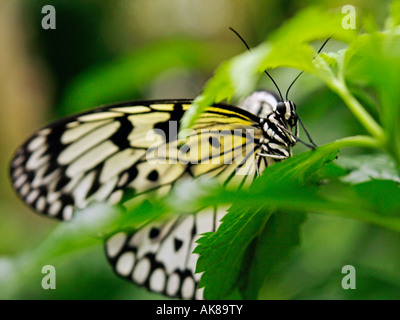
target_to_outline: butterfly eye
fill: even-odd
[[[286,107],[284,103],[285,102],[280,101],[282,102],[278,102],[277,105],[276,110],[277,114],[283,116],[286,112]]]

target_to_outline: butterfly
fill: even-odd
[[[23,201],[39,213],[62,220],[71,220],[78,209],[83,209],[96,202],[105,202],[112,205],[122,203],[128,199],[141,199],[168,194],[180,181],[197,179],[201,177],[214,178],[226,188],[245,188],[267,167],[292,155],[291,149],[298,141],[311,148],[316,147],[296,112],[296,105],[287,98],[289,90],[301,73],[295,79],[289,87],[284,98],[272,77],[265,71],[278,90],[279,95],[269,91],[256,91],[236,106],[219,103],[208,106],[198,118],[184,139],[179,136],[181,116],[193,105],[193,100],[184,99],[123,102],[103,107],[59,120],[39,130],[18,149],[11,163],[10,172],[13,186]],[[216,231],[227,208],[213,207],[189,214],[172,216],[166,221],[152,222],[137,230],[119,232],[106,239],[105,250],[108,260],[118,275],[150,290],[172,298],[203,299],[203,290],[198,288],[201,275],[194,273],[198,256],[192,253],[201,234]],[[299,123],[303,128],[311,144],[306,143],[299,138]]]
[[[94,202],[120,203],[127,193],[133,198],[153,194],[160,195],[169,193],[177,181],[205,176],[215,178],[227,187],[247,185],[268,166],[275,162],[291,156],[291,147],[296,144],[298,137],[298,125],[295,104],[290,101],[280,101],[276,95],[266,91],[258,91],[247,98],[237,107],[224,104],[215,104],[207,108],[196,121],[188,138],[182,143],[178,136],[179,122],[185,111],[191,107],[192,100],[162,100],[126,102],[103,107],[59,120],[39,130],[18,149],[11,163],[10,173],[15,190],[24,201],[37,212],[62,220],[71,220],[76,209],[82,209]],[[177,215],[166,223],[151,224],[131,234],[119,233],[109,238],[105,246],[108,259],[118,274],[154,291],[171,297],[188,298],[201,298],[201,291],[196,289],[200,276],[194,273],[197,257],[191,253],[200,234],[216,230],[227,208],[213,208],[191,215]],[[162,149],[175,150],[174,156],[161,153]],[[159,151],[155,157],[150,151]],[[164,163],[156,162],[160,158]],[[175,130],[170,129],[176,124]]]

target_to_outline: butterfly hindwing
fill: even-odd
[[[192,253],[196,245],[196,241],[202,233],[213,231],[218,227],[220,218],[226,213],[226,207],[218,210],[210,208],[196,214],[178,215],[170,219],[165,223],[153,223],[133,233],[120,232],[112,236],[106,243],[106,253],[110,262],[118,275],[150,290],[173,298],[196,299],[202,299],[203,289],[196,289],[201,275],[194,273],[198,256]]]

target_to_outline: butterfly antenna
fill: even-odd
[[[238,32],[231,27],[229,27],[230,30],[235,33],[240,40],[241,40],[248,50],[250,52],[252,51],[246,42],[241,36]],[[269,77],[275,86],[278,91],[280,97],[283,102],[283,97],[279,88],[277,84],[269,73],[265,70],[264,69],[265,74]]]
[[[313,141],[305,126],[301,120],[299,116],[298,117],[299,122],[306,134],[310,143],[316,147],[318,146],[313,142]],[[301,71],[295,78],[290,85],[287,90],[285,96],[286,100],[289,100],[288,97],[289,92],[292,86],[303,73],[303,71]],[[318,54],[319,54],[327,43],[331,38],[330,36],[329,38],[325,40],[325,41],[320,48],[317,53]]]
[[[310,143],[315,147],[317,147],[317,146],[311,137],[305,126],[301,120],[299,116],[297,116],[297,118],[304,131],[305,132]],[[301,142],[304,144],[302,141]]]
[[[303,71],[301,71],[295,78],[292,82],[288,88],[286,92],[286,93],[285,97],[287,101],[288,99],[289,101],[288,96],[290,90],[293,85],[297,80],[303,73]],[[318,54],[319,54],[327,43],[331,38],[330,36],[329,38],[325,40],[325,41],[320,48],[317,53]]]
[[[315,149],[317,146],[316,144],[311,141],[309,141],[313,144],[311,145],[306,142],[302,140],[298,137],[294,135],[293,134],[293,133],[281,125],[278,124],[278,127],[287,133],[294,139],[298,142],[302,143],[302,144],[311,149]]]
[[[285,96],[286,100],[290,100],[288,98],[288,94],[290,90],[293,85],[297,80],[303,73],[303,71],[301,71],[295,78],[292,82],[288,88]]]

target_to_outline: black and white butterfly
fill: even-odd
[[[297,114],[295,104],[287,98],[289,88],[284,99],[270,75],[266,72],[279,91],[279,95],[266,91],[258,91],[243,100],[238,107],[224,104],[210,105],[196,120],[191,131],[183,141],[178,137],[182,115],[192,106],[193,100],[159,100],[126,102],[103,107],[59,120],[39,130],[18,149],[11,164],[10,172],[14,188],[22,199],[37,212],[62,220],[72,220],[76,210],[85,208],[95,202],[122,203],[127,197],[137,199],[168,194],[178,181],[203,177],[214,178],[226,187],[240,188],[248,186],[267,166],[292,156],[291,148],[299,141],[311,148],[315,146]],[[202,233],[216,231],[227,208],[207,208],[200,212],[184,215],[177,214],[165,222],[154,222],[132,232],[120,232],[108,238],[105,248],[107,256],[117,274],[152,291],[171,297],[190,299],[202,299],[202,290],[197,288],[201,274],[195,274],[197,256],[192,253],[196,245],[196,241]],[[311,145],[299,139],[299,123],[303,126]]]
[[[14,188],[25,202],[38,212],[63,220],[71,220],[76,209],[82,209],[94,202],[120,203],[127,192],[134,197],[149,194],[164,194],[169,192],[176,182],[182,179],[193,179],[203,176],[214,177],[227,187],[248,184],[266,167],[277,160],[285,159],[291,155],[291,148],[298,140],[298,124],[294,102],[280,101],[275,95],[265,91],[259,91],[250,96],[238,107],[221,104],[210,106],[196,121],[191,138],[182,145],[175,133],[171,134],[168,130],[173,123],[178,125],[183,113],[191,107],[192,100],[170,100],[127,102],[104,107],[60,120],[38,131],[19,148],[11,164],[11,175]],[[201,297],[201,292],[196,291],[199,275],[194,274],[197,257],[191,253],[195,246],[195,241],[202,232],[215,231],[226,209],[213,209],[191,215],[179,215],[162,225],[152,224],[132,234],[119,233],[111,237],[106,244],[107,256],[118,274],[152,290],[173,297],[188,298]],[[177,158],[162,164],[149,160],[148,151],[156,140],[162,146],[177,150]],[[203,159],[212,160],[223,156],[225,160],[215,163]],[[207,146],[193,151],[193,144]],[[252,135],[244,134],[251,129]],[[185,157],[185,161],[180,161],[180,157]]]

